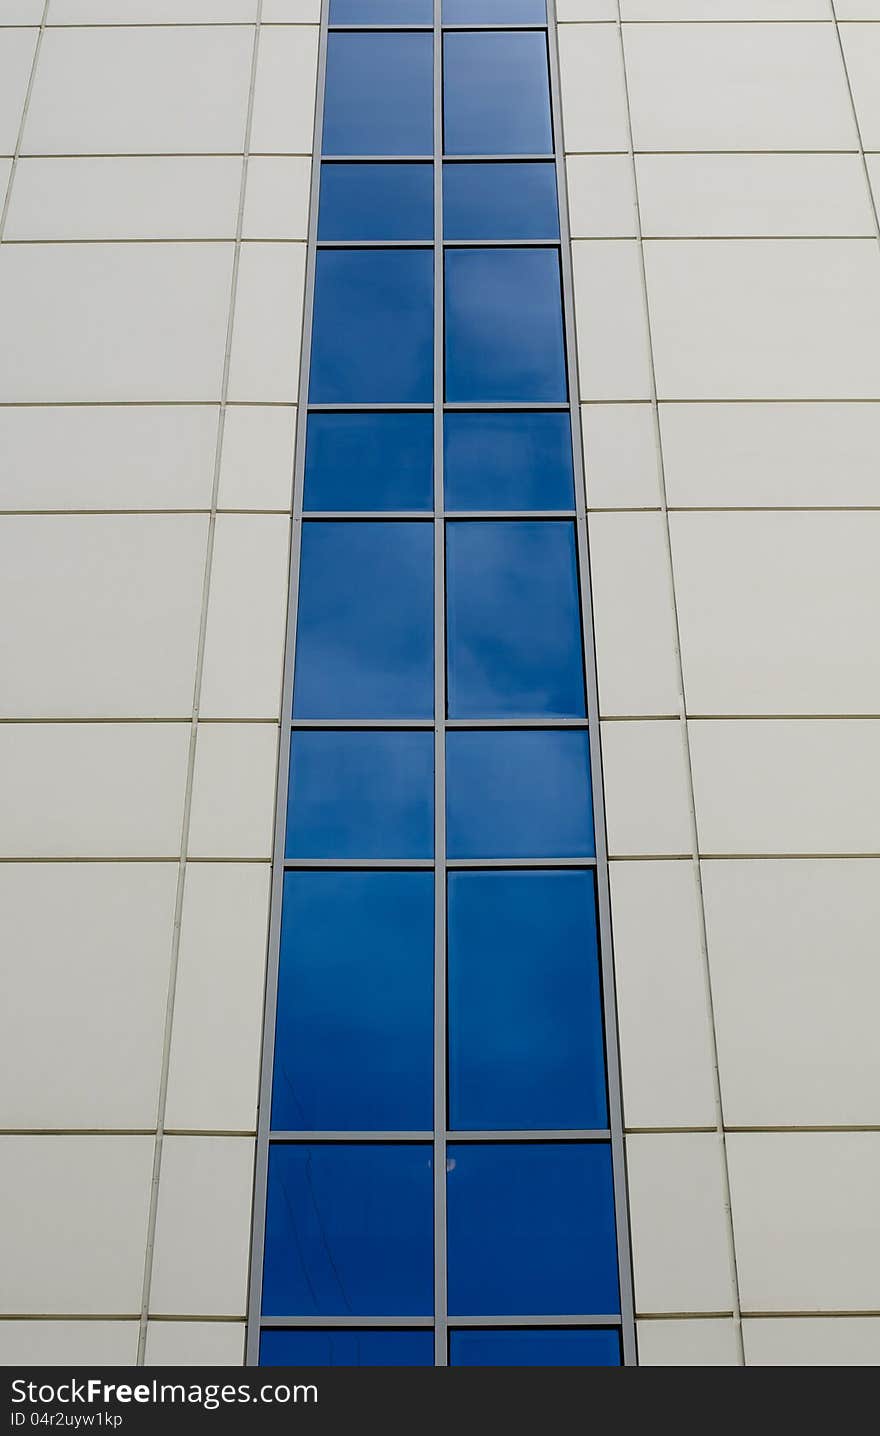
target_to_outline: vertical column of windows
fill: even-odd
[[[619,1365],[624,1330],[607,1071],[591,774],[576,480],[548,29],[543,0],[330,0],[323,28],[324,101],[297,485],[298,518],[288,706],[292,738],[282,773],[273,968],[270,975],[258,1183],[250,1354],[265,1364]]]

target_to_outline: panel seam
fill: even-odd
[[[181,925],[185,888],[202,683],[203,679],[227,397],[228,393],[241,253],[250,141],[252,129],[263,0],[258,0],[253,37],[248,98],[243,144],[241,177],[229,297],[210,511],[209,515],[197,650],[178,870],[157,1108],[157,1119],[147,1224],[144,1268],[136,1364],[144,1366],[154,1266],[155,1246],[169,1079],[175,1003],[180,954]]]
[[[650,376],[650,398],[655,440],[669,586],[675,634],[675,655],[681,703],[679,721],[687,781],[689,815],[692,845],[691,859],[697,896],[701,962],[708,1024],[713,1080],[713,1095],[720,1162],[729,1271],[733,1304],[733,1318],[739,1365],[745,1365],[735,1233],[733,1220],[729,1164],[720,1073],[712,978],[708,952],[707,922],[702,878],[699,833],[682,656],[680,622],[675,587],[672,544],[658,395],[654,347],[638,180],[621,3],[616,0],[618,32],[635,207],[636,230]]]

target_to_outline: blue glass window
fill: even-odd
[[[442,15],[443,23],[448,25],[463,24],[546,24],[546,0],[443,0]]]
[[[322,150],[325,155],[427,155],[433,152],[433,42],[431,34],[387,32],[383,33],[331,33],[328,38]]]
[[[434,908],[431,872],[312,872],[285,873],[271,1123],[274,1130],[423,1130],[433,1126],[432,1028]]]
[[[321,250],[316,257],[315,291],[309,400],[313,403],[430,403],[433,393],[433,253],[429,250]]]
[[[555,166],[551,163],[454,163],[445,165],[443,177],[444,196],[443,219],[445,238],[459,240],[541,240],[558,238],[559,228]]]
[[[585,710],[579,598],[573,525],[567,523],[510,521],[454,521],[446,527],[449,715],[455,717],[541,716],[583,716]]]
[[[518,1367],[543,1366],[599,1367],[621,1366],[620,1339],[616,1329],[583,1329],[537,1328],[533,1329],[469,1330],[455,1331],[450,1334],[450,1365],[455,1366]]]
[[[394,859],[433,857],[434,740],[432,732],[329,731],[296,731],[292,737],[286,849],[287,858]]]
[[[429,1367],[434,1365],[434,1338],[431,1330],[269,1329],[262,1332],[260,1346],[260,1365],[264,1367],[402,1367],[406,1366]]]
[[[327,163],[322,165],[318,229],[318,240],[429,240],[433,238],[433,167],[428,164]]]
[[[606,1143],[454,1144],[447,1148],[448,1308],[452,1315],[616,1314],[619,1310],[611,1159]]]
[[[453,858],[583,857],[595,854],[587,732],[579,731],[453,731],[447,734],[447,852]]]
[[[444,416],[444,475],[445,499],[447,510],[491,510],[570,509],[574,507],[571,431],[569,413],[451,413]]]
[[[551,249],[500,249],[491,248],[447,250],[445,262],[446,324],[446,396],[449,401],[557,402],[567,399],[567,386],[559,263],[557,252]]]
[[[310,718],[429,717],[433,710],[433,529],[431,523],[318,521],[303,524],[294,693],[294,716]]]
[[[386,24],[391,25],[404,24],[431,25],[433,20],[433,0],[330,0],[329,25],[336,26]]]
[[[311,413],[308,419],[304,487],[305,510],[341,511],[374,510],[427,510],[433,507],[433,460],[434,422],[432,413]]]
[[[552,152],[552,132],[548,58],[545,34],[537,31],[455,32],[444,35],[444,134],[445,154],[504,154],[537,155]]]
[[[415,1316],[431,1314],[433,1291],[433,1201],[432,1148],[427,1145],[345,1145],[273,1144],[269,1156],[263,1295],[263,1314],[273,1316],[320,1315],[386,1315]]]
[[[599,1128],[607,1127],[603,1034],[593,873],[581,871],[450,872],[448,917],[449,969],[449,1103],[451,1128],[472,1130]]]

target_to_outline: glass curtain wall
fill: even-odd
[[[322,28],[322,80],[300,433],[287,694],[290,746],[283,756],[260,1131],[249,1359],[268,1365],[616,1365],[631,1357],[632,1340],[612,994],[600,937],[605,847],[597,854],[588,705],[584,532],[559,209],[554,41],[542,0],[328,0]]]

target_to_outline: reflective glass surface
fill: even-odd
[[[433,167],[428,164],[325,163],[322,167],[318,227],[318,240],[416,240],[433,238]]]
[[[346,1145],[272,1144],[269,1156],[263,1299],[263,1315],[430,1315],[433,1297],[432,1148],[427,1145]]]
[[[551,717],[583,716],[585,711],[579,600],[573,524],[543,521],[465,521],[446,525],[448,689],[450,717],[546,716]]]
[[[266,1367],[307,1367],[410,1366],[429,1367],[434,1365],[434,1338],[431,1330],[304,1329],[263,1330],[260,1343],[260,1365]]]
[[[620,1340],[617,1330],[601,1329],[581,1329],[538,1328],[530,1329],[453,1331],[450,1335],[450,1364],[454,1366],[565,1366],[592,1367],[621,1365]]]
[[[575,871],[451,872],[448,879],[449,1045],[450,1127],[469,1130],[605,1128],[607,1115],[594,879],[591,872]]]
[[[432,732],[296,731],[292,736],[286,850],[288,858],[430,858],[433,854],[434,741]]]
[[[316,256],[315,291],[309,395],[312,403],[431,402],[433,391],[433,255],[431,250],[322,250]]]
[[[432,413],[311,413],[308,418],[304,486],[304,509],[309,510],[429,510],[433,504],[433,462],[434,422]]]
[[[332,33],[328,36],[322,149],[325,155],[427,155],[433,152],[433,43],[431,33]]]
[[[446,398],[451,401],[557,402],[566,400],[567,388],[559,262],[554,249],[489,249],[448,249],[445,259],[446,331]]]
[[[559,228],[555,166],[551,163],[457,163],[445,165],[443,177],[444,195],[443,220],[445,238],[459,240],[496,240],[501,239],[540,240],[558,238]]]
[[[465,731],[447,733],[447,852],[450,857],[467,858],[574,857],[593,856],[594,848],[588,738],[585,731]]]
[[[285,873],[271,1123],[274,1130],[411,1130],[433,1126],[432,1038],[434,902],[431,872],[289,872]]]
[[[552,152],[552,132],[547,44],[545,34],[539,31],[454,32],[444,35],[444,152],[448,154],[546,154]]]
[[[447,1210],[449,1313],[455,1315],[617,1314],[619,1307],[610,1149],[606,1144],[453,1144],[447,1148]]]
[[[433,527],[430,523],[318,521],[303,524],[294,688],[294,716],[312,718],[429,717],[433,710]]]
[[[569,413],[451,413],[444,416],[444,480],[446,508],[453,511],[485,510],[573,509],[574,503],[571,433]]]
[[[330,0],[329,25],[411,24],[430,25],[433,20],[433,0]]]
[[[527,24],[531,23],[544,24],[546,20],[546,0],[443,0],[442,19],[444,24]]]

